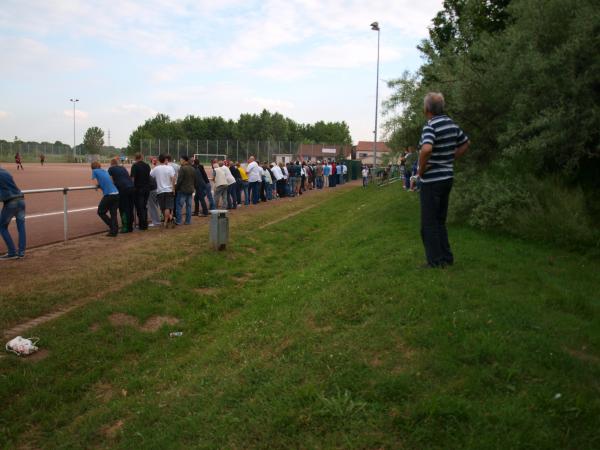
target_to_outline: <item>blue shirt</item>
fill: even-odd
[[[327,165],[323,167],[323,172],[324,176],[329,176],[331,172],[331,167]]]
[[[105,196],[107,195],[118,194],[118,190],[113,183],[110,176],[105,170],[101,169],[92,169],[92,180],[96,179],[102,191]]]
[[[420,146],[427,144],[432,144],[432,154],[427,162],[429,168],[420,179],[424,183],[430,183],[439,181],[448,180],[453,178],[453,165],[456,148],[468,141],[468,137],[447,115],[440,115],[431,118],[423,128],[420,141]]]
[[[23,194],[16,185],[12,176],[7,170],[0,168],[0,201],[5,202],[11,200],[15,198],[22,198]]]

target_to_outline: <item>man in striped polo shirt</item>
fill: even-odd
[[[449,197],[453,181],[453,163],[455,159],[460,157],[468,150],[470,142],[467,136],[444,112],[444,96],[440,93],[428,93],[424,100],[424,111],[428,121],[423,128],[421,136],[418,175],[421,180],[420,202],[421,206],[421,234],[425,250],[428,267],[443,267],[453,264],[454,260],[450,247],[446,225]]]

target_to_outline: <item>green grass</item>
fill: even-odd
[[[598,261],[533,243],[457,227],[449,231],[458,263],[446,270],[418,270],[423,254],[418,232],[418,205],[414,195],[403,192],[398,184],[385,188],[355,189],[325,200],[320,206],[258,231],[255,226],[265,221],[257,216],[235,232],[230,250],[224,253],[197,252],[188,262],[132,285],[34,331],[51,356],[35,364],[11,358],[0,358],[0,447],[85,448],[493,448],[598,448],[600,444],[600,338]],[[182,322],[150,334],[129,326],[113,327],[107,317],[115,311],[133,315],[142,323],[156,314],[178,317]],[[184,331],[182,338],[167,338],[172,329]]]

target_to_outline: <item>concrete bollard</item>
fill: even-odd
[[[209,238],[209,242],[214,250],[225,250],[228,242],[229,227],[228,218],[228,210],[210,210],[211,218],[210,217]]]

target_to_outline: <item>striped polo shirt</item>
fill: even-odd
[[[440,115],[431,118],[423,128],[420,141],[420,146],[427,144],[431,144],[433,148],[431,155],[427,163],[430,166],[421,179],[423,183],[429,183],[451,179],[453,178],[453,165],[455,152],[457,147],[468,141],[468,137],[447,115]]]

